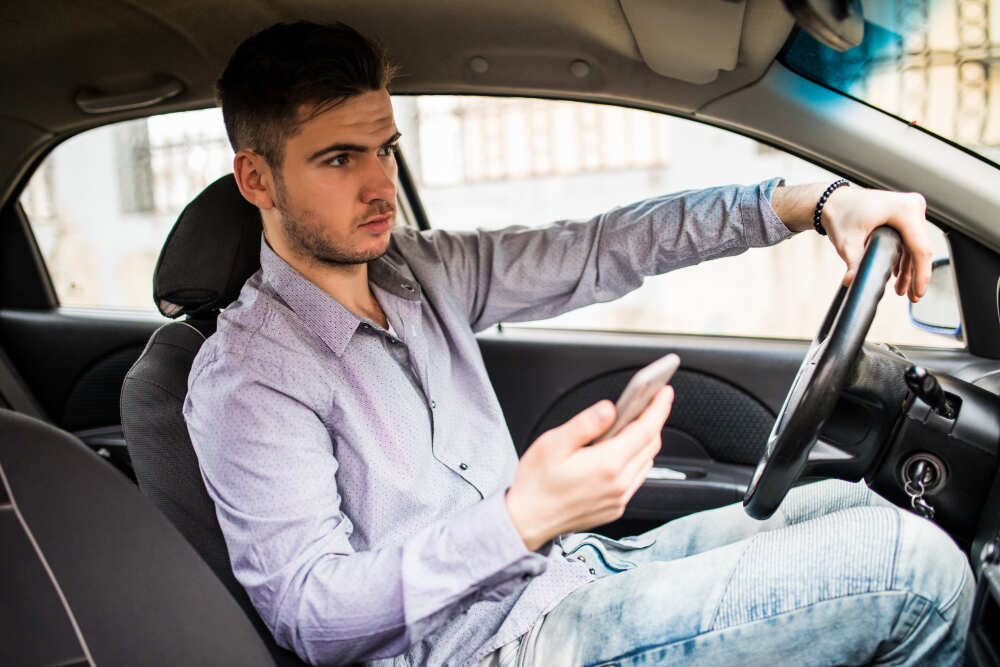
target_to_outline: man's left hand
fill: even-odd
[[[896,278],[895,290],[898,295],[906,294],[914,303],[926,293],[931,273],[932,253],[927,232],[926,205],[923,195],[862,188],[853,185],[836,189],[829,197],[822,210],[821,222],[836,250],[848,267],[842,283],[849,285],[855,277],[869,235],[876,226],[889,225],[899,232],[903,242],[903,251],[893,271]],[[793,231],[812,229],[815,207],[827,184],[806,185],[776,188],[772,196],[772,207],[784,223]]]

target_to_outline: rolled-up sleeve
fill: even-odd
[[[213,500],[235,574],[279,644],[313,664],[341,664],[396,655],[479,600],[500,599],[526,586],[526,581],[546,569],[546,557],[527,550],[507,514],[502,491],[443,519],[430,523],[401,543],[362,552],[351,547],[352,521],[342,512],[336,477],[338,466],[330,435],[321,417],[307,406],[322,403],[321,397],[298,395],[311,390],[303,385],[282,386],[280,370],[258,365],[253,359],[237,358],[225,363],[211,359],[196,366],[183,410],[208,492]]]
[[[517,226],[498,230],[461,233],[435,231],[424,233],[423,241],[432,245],[448,275],[456,295],[462,300],[472,326],[477,332],[502,321],[521,321],[548,318],[588,304],[613,300],[640,286],[644,277],[661,274],[710,259],[738,254],[749,248],[771,245],[792,235],[770,206],[771,193],[784,180],[776,178],[751,186],[730,185],[669,194],[617,208],[586,221],[562,221],[536,228]]]

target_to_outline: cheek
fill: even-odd
[[[359,198],[359,186],[350,175],[332,174],[313,176],[303,182],[300,190],[302,207],[315,211],[321,212],[327,217],[349,217],[354,211],[355,203]]]

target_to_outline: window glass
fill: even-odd
[[[752,183],[781,175],[791,184],[835,180],[838,176],[791,155],[745,137],[704,124],[638,110],[572,102],[509,98],[417,96],[393,99],[405,153],[432,226],[448,229],[497,228],[513,224],[536,225],[559,219],[585,219],[613,207],[670,191],[732,183]],[[812,339],[843,276],[844,265],[826,238],[807,231],[771,248],[758,249],[647,279],[641,288],[613,302],[590,306],[532,325],[609,330],[667,332]],[[919,329],[909,321],[907,300],[887,289],[869,338],[898,344],[961,346],[961,341]],[[948,256],[948,247],[939,229],[931,229],[936,256]]]
[[[69,306],[153,309],[152,288],[153,268],[164,239],[182,208],[209,183],[232,170],[232,156],[218,108],[157,116],[98,128],[73,137],[55,148],[32,177],[20,200],[31,224],[61,304]]]
[[[863,41],[857,47],[840,52],[821,44],[804,31],[799,31],[781,57],[782,61],[796,72],[893,115],[903,122],[926,129],[1000,165],[1000,68],[996,67],[996,55],[1000,50],[1000,0],[866,0],[862,3],[865,20]]]

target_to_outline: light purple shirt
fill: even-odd
[[[779,241],[790,234],[768,204],[776,179],[754,186],[732,186],[667,195],[613,210],[584,222],[561,222],[545,227],[457,233],[395,229],[387,255],[369,264],[370,285],[398,337],[355,315],[306,279],[262,243],[261,268],[245,285],[238,300],[220,315],[217,332],[201,348],[191,372],[184,413],[208,492],[213,499],[235,574],[278,641],[313,664],[341,664],[362,660],[395,665],[465,665],[520,636],[568,594],[592,579],[585,564],[569,560],[551,543],[540,553],[528,551],[505,510],[504,497],[517,463],[516,453],[473,334],[498,322],[541,319],[594,302],[612,300],[639,286],[644,277]]]

